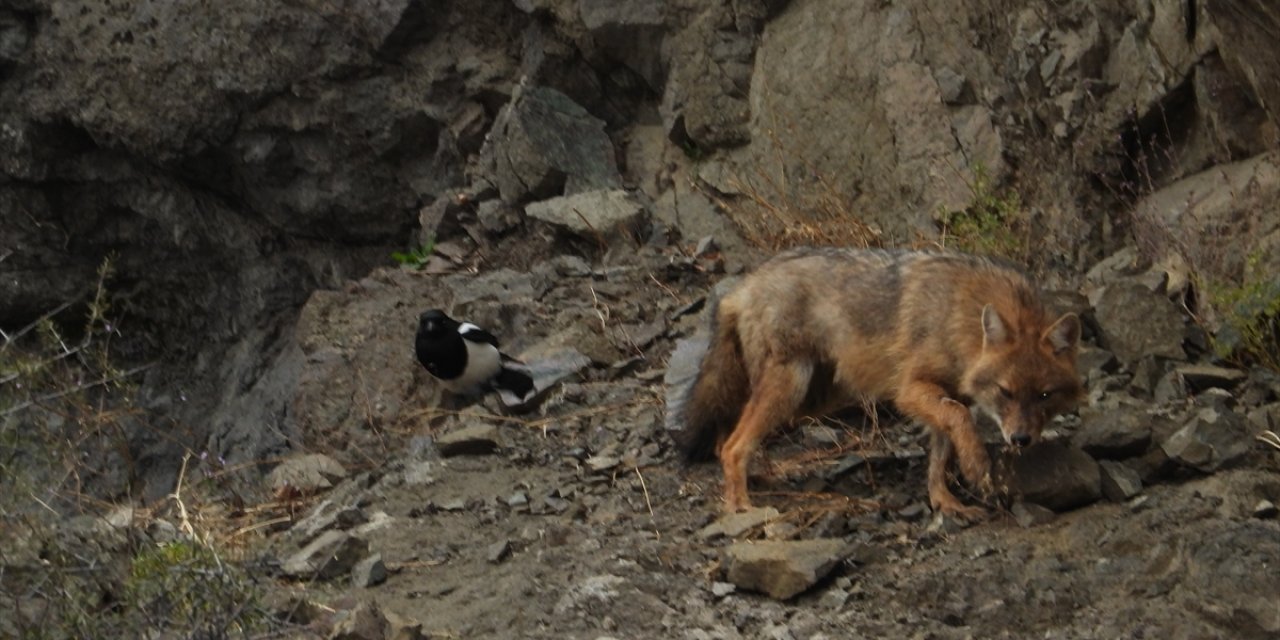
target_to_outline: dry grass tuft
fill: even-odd
[[[813,170],[816,181],[812,189],[799,191],[786,188],[763,170],[758,170],[754,180],[733,178],[730,183],[742,196],[732,199],[715,194],[708,194],[738,227],[749,242],[763,249],[775,251],[801,246],[881,247],[884,241],[880,230],[864,222],[854,213],[855,209],[850,199],[839,191],[827,177]]]

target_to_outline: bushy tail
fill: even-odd
[[[711,459],[716,453],[717,444],[733,429],[749,396],[750,387],[737,330],[736,317],[720,308],[715,314],[711,341],[703,358],[695,381],[682,408],[683,428],[670,432],[684,454],[687,463]]]

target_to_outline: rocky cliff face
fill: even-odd
[[[769,186],[782,196],[829,187],[890,238],[909,243],[934,236],[938,211],[965,207],[978,170],[1020,191],[1037,228],[1039,263],[1075,274],[1130,238],[1136,216],[1182,235],[1209,224],[1241,235],[1247,251],[1276,245],[1274,151],[1280,119],[1280,17],[1262,2],[1166,0],[1050,3],[979,0],[951,3],[824,0],[555,0],[203,2],[192,0],[106,3],[20,0],[0,11],[0,326],[18,326],[84,290],[103,258],[113,255],[119,276],[113,283],[125,359],[158,362],[141,385],[149,414],[172,422],[169,435],[138,436],[134,451],[152,470],[151,493],[163,492],[175,469],[174,447],[208,449],[243,459],[259,459],[305,442],[294,402],[310,362],[294,331],[301,307],[316,290],[340,289],[426,236],[455,241],[455,260],[489,270],[503,258],[475,259],[487,244],[522,235],[558,243],[556,227],[521,215],[531,202],[573,208],[557,198],[592,192],[628,220],[632,211],[691,241],[711,233],[725,246],[740,242],[718,207]],[[1250,192],[1252,199],[1220,198],[1211,209],[1194,209],[1184,194]],[[1234,228],[1243,208],[1263,221]],[[590,240],[573,245],[597,257],[601,248]]]

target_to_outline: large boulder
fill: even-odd
[[[1274,45],[1280,37],[1280,8],[1271,3],[1248,0],[1208,0],[1207,11],[1219,33],[1218,45],[1225,61],[1245,79],[1262,105],[1269,113],[1274,126],[1280,127],[1280,53]]]
[[[538,86],[522,86],[498,116],[482,150],[483,179],[496,187],[505,203],[518,204],[532,200],[621,186],[612,143],[604,131],[605,123],[592,115],[564,94],[554,89]]]
[[[58,70],[28,95],[34,112],[42,120],[66,118],[102,144],[121,146],[146,157],[164,160],[199,151],[226,138],[234,129],[240,112],[265,96],[281,92],[298,80],[322,76],[346,65],[366,62],[399,23],[410,0],[377,0],[349,6],[311,1],[264,6],[251,0],[232,0],[211,5],[193,0],[92,5],[56,2],[48,6],[49,16],[35,32],[31,45],[37,66]]]
[[[1185,333],[1185,316],[1168,298],[1135,281],[1122,281],[1105,288],[1096,304],[1096,318],[1101,328],[1106,345],[1126,367],[1132,370],[1143,358],[1156,357],[1185,361],[1186,355],[1182,345]]]

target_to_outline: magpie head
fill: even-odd
[[[449,317],[441,309],[432,309],[422,313],[419,318],[419,333],[430,335],[438,335],[446,332],[455,330],[458,325],[456,321]]]

